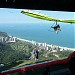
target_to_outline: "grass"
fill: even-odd
[[[14,67],[19,67],[32,64],[36,62],[33,60],[22,60],[22,63],[19,64]],[[17,62],[19,62],[18,60]]]
[[[36,61],[28,60],[19,60],[21,61],[17,61],[10,63],[6,64],[4,67],[0,67],[0,71],[9,70],[7,69],[15,68],[23,66],[30,64],[36,63],[34,62]]]

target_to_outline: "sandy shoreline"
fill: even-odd
[[[70,50],[75,51],[75,48],[71,48],[59,46],[59,48],[67,50]],[[24,39],[23,39],[16,37],[14,37],[18,39],[16,40],[19,40],[32,43],[32,41]],[[38,41],[37,43],[39,43]],[[50,45],[49,43],[48,45]],[[35,40],[35,42],[36,42],[36,41]],[[56,45],[55,44],[55,46],[56,46]]]

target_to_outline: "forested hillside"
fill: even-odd
[[[15,43],[11,43],[3,44],[5,43],[0,43],[0,63],[5,63],[5,64],[10,62],[14,62],[15,61],[28,59],[31,55],[30,53],[33,49],[35,46],[31,44],[26,42],[16,41]]]
[[[6,43],[0,42],[0,63],[2,63],[6,65],[6,68],[4,66],[4,69],[7,69],[9,68],[22,66],[26,64],[30,64],[35,63],[36,61],[32,59],[33,60],[28,59],[31,57],[31,53],[34,48],[37,47],[38,49],[40,48],[36,45],[34,45],[30,43],[24,41],[16,40],[16,42],[11,43],[13,42]],[[59,50],[55,50],[57,51],[55,52],[48,50],[41,49],[39,52],[39,60],[36,62],[38,62],[49,60],[49,61],[52,60],[56,60],[65,58],[69,56],[69,54],[73,52],[74,51],[68,50],[62,50],[61,52],[59,48]],[[0,36],[9,36],[5,33],[1,33]]]

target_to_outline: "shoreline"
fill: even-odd
[[[52,46],[50,45],[56,46],[62,49],[66,50],[70,50],[75,51],[75,48],[64,47],[62,46],[51,44],[46,44],[50,46]],[[34,44],[31,42],[34,42],[42,44],[44,43],[33,41],[32,39],[32,41],[24,39],[23,39],[16,37],[14,37],[18,39],[16,40],[19,40],[31,43]]]

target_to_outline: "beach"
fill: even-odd
[[[17,40],[23,41],[31,43],[35,45],[38,44],[38,45],[41,44],[39,45],[44,44],[43,46],[48,47],[52,47],[52,44],[50,44],[42,43],[31,40],[32,41],[28,40],[19,38],[15,37],[16,38],[17,38]],[[62,47],[62,46],[53,45],[53,46],[58,47],[63,50],[68,50],[75,51],[75,48]]]

